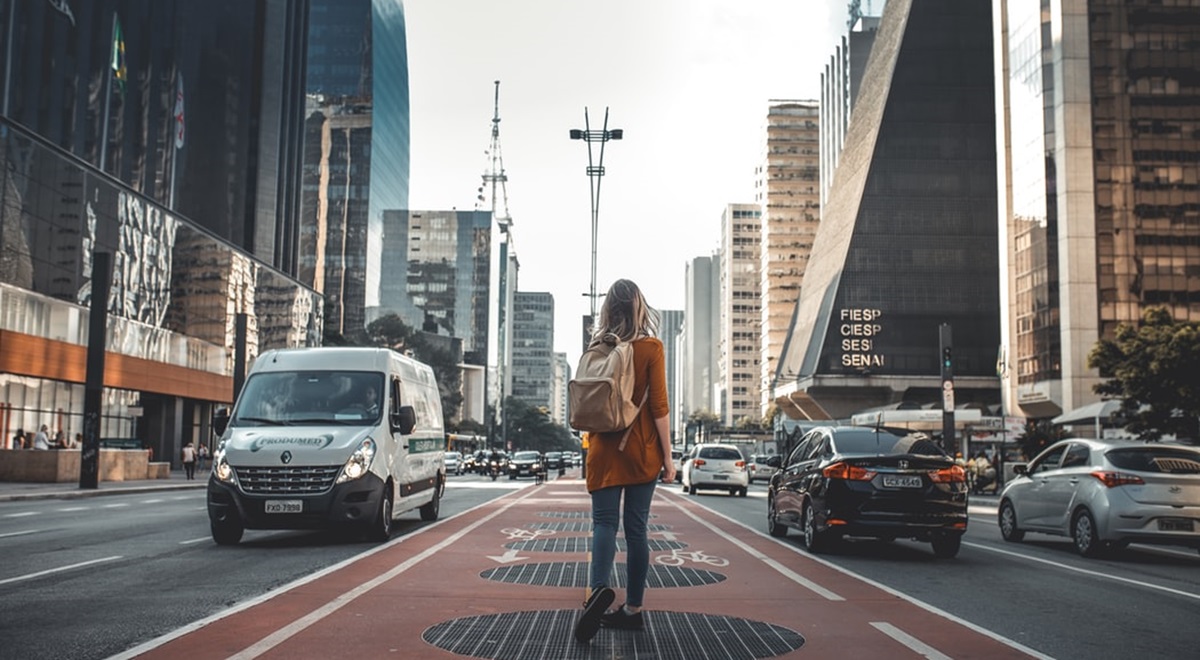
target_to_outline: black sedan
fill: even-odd
[[[780,469],[772,478],[768,490],[768,530],[772,536],[785,537],[790,526],[801,530],[805,547],[811,552],[822,552],[840,537],[909,538],[932,543],[934,554],[942,559],[957,556],[967,525],[967,489],[964,469],[923,433],[899,429],[840,426],[815,428],[805,435],[786,459],[773,455],[767,464]]]
[[[537,451],[518,451],[512,455],[508,463],[508,473],[510,479],[516,479],[523,476],[535,476],[544,470],[543,461],[541,453]]]

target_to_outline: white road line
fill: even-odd
[[[89,507],[78,506],[74,507],[69,507],[59,508],[55,510],[58,512],[75,512],[88,510]]]
[[[951,658],[887,622],[871,622],[870,625],[922,656],[931,660],[951,660]]]
[[[673,501],[668,498],[668,502],[693,519],[706,527],[714,533],[737,546],[752,556],[798,584],[831,601],[844,601],[844,598],[806,578],[732,536],[684,508],[677,502]]]
[[[1155,584],[1073,566],[1027,554],[997,548],[981,544],[963,542],[967,546],[1016,558],[1025,561],[1032,561],[1063,570],[1093,577],[1141,587],[1150,590],[1163,592],[1194,600],[1200,601],[1200,594],[1192,593]]]
[[[207,537],[202,537],[195,539],[184,541],[182,541],[178,544],[183,545],[187,545],[211,540],[211,536],[205,536]]]
[[[156,498],[158,499],[150,499],[142,501],[142,504],[151,504],[160,503],[165,501],[167,500],[160,498]]]
[[[201,628],[275,598],[282,594],[314,581],[375,554],[434,530],[458,517],[484,507],[493,505],[495,501],[486,501],[450,518],[444,518],[413,533],[400,537],[366,552],[356,555],[282,587],[239,604],[113,656],[108,660],[129,660]],[[499,515],[535,492],[531,491],[427,550],[397,566],[390,571],[338,597],[323,607],[283,628],[232,658],[253,658],[269,651],[314,623],[326,617],[368,591],[405,571],[421,561],[435,554],[475,529]]]
[[[6,538],[25,535],[37,533],[42,530],[25,530],[23,531],[0,534],[0,538]]]
[[[65,566],[16,577],[0,580],[0,585],[8,584],[28,580],[47,575],[95,564],[117,560],[123,558],[122,556],[112,556],[105,558],[87,561]]]
[[[110,504],[103,505],[103,508],[117,508],[128,507],[130,503],[114,503]]]
[[[17,513],[7,514],[2,517],[6,518],[18,518],[31,516],[36,515],[37,512],[21,512]]]

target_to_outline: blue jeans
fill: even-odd
[[[627,552],[627,585],[626,604],[635,607],[641,607],[649,568],[649,550],[647,538],[647,523],[656,483],[652,482],[631,486],[614,486],[591,492],[593,525],[592,552],[590,570],[590,585],[593,589],[610,585],[610,576],[617,549],[616,539],[622,491],[625,496],[623,521]]]

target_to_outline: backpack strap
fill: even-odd
[[[633,422],[625,429],[618,447],[618,451],[623,451],[627,444],[628,437],[640,416],[641,411],[648,399],[649,394],[650,384],[648,383],[641,402],[638,407],[638,411]]]

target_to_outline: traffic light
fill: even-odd
[[[952,367],[952,349],[949,345],[942,348],[942,365],[944,370],[950,370]]]

